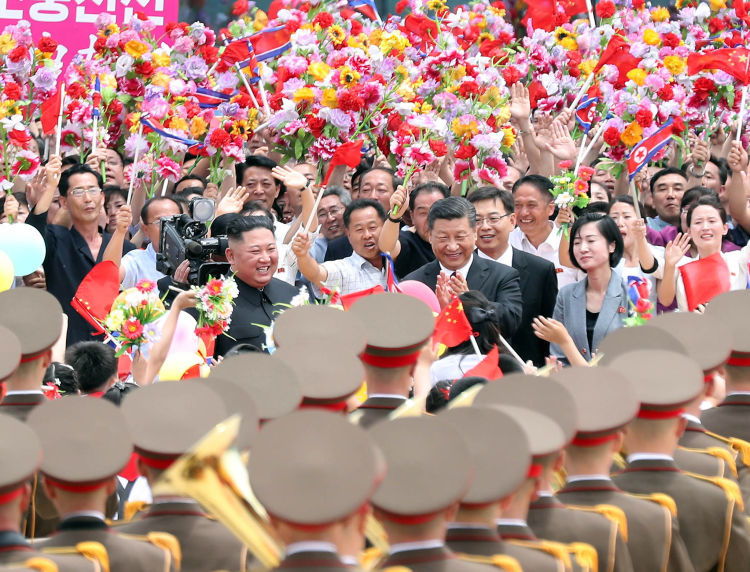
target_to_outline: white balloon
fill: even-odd
[[[37,229],[30,225],[21,223],[5,223],[0,225],[0,249],[8,255],[13,263],[14,269],[17,276],[25,276],[34,272],[42,265],[46,254],[46,245],[44,239]]]

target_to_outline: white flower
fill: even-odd
[[[560,193],[555,199],[555,203],[559,208],[563,208],[568,206],[574,202],[574,197],[567,192]]]
[[[695,15],[696,19],[700,20],[704,20],[710,17],[711,13],[710,7],[705,3],[701,3],[696,10]]]
[[[304,285],[299,288],[299,293],[291,299],[290,304],[292,307],[296,307],[304,305],[309,304],[309,293],[306,286]]]
[[[135,60],[128,53],[122,55],[116,60],[115,77],[122,77],[132,70]]]

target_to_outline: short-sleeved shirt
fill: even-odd
[[[384,269],[378,269],[369,262],[355,252],[348,257],[340,260],[328,261],[322,263],[328,273],[326,281],[322,283],[323,287],[333,290],[338,287],[340,295],[344,295],[368,289],[378,285],[386,287],[386,278]],[[320,291],[316,286],[314,289],[316,296],[320,296]]]
[[[568,284],[574,283],[584,278],[586,274],[579,270],[561,265],[559,258],[559,252],[562,233],[555,227],[554,223],[550,222],[551,227],[551,231],[545,240],[540,244],[538,248],[531,243],[520,228],[516,228],[510,232],[509,239],[510,246],[519,250],[538,256],[552,262],[555,266],[559,289]]]
[[[123,289],[133,288],[141,280],[146,279],[156,282],[166,275],[156,269],[156,263],[157,255],[151,243],[144,249],[140,249],[132,250],[122,257],[121,263],[121,267],[125,269],[125,276],[122,282]]]

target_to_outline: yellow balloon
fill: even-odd
[[[196,353],[189,354],[181,352],[169,353],[159,373],[159,380],[180,380],[189,369],[195,366],[200,366],[206,362]],[[201,371],[201,375],[205,372]]]
[[[14,267],[11,259],[4,251],[0,250],[0,292],[8,290],[13,285],[15,277],[14,274]]]

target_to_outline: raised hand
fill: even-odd
[[[530,117],[531,111],[529,92],[528,88],[519,81],[510,86],[510,93],[511,97],[509,109],[512,117],[518,121],[528,121]]]
[[[567,125],[561,121],[556,120],[552,123],[551,128],[552,136],[548,142],[547,148],[558,158],[562,160],[568,160],[575,161],[577,158],[577,150],[574,141],[571,136]]]
[[[731,145],[731,149],[728,156],[728,163],[733,172],[743,171],[747,168],[748,162],[748,154],[743,148],[741,143],[737,141],[733,141]]]
[[[298,190],[304,188],[308,183],[308,179],[301,173],[286,166],[277,166],[272,169],[272,173],[275,178],[283,183],[288,189],[296,189]]]
[[[243,186],[239,186],[229,190],[217,207],[215,216],[217,217],[223,214],[234,213],[240,213],[249,196],[248,192]]]
[[[120,207],[117,215],[116,226],[116,230],[115,232],[123,234],[127,233],[132,223],[132,216],[131,207],[127,204]]]
[[[454,295],[449,283],[449,277],[445,272],[441,272],[437,277],[436,294],[441,309],[449,305],[454,296]]]
[[[297,258],[307,255],[310,247],[310,242],[309,238],[308,233],[303,231],[297,234],[294,238],[291,245],[292,251]]]
[[[678,233],[674,240],[667,243],[664,255],[665,265],[674,267],[685,255],[688,251],[690,247],[690,238],[689,234],[684,234]]]
[[[559,346],[564,345],[567,340],[570,339],[570,335],[563,323],[551,318],[546,318],[542,316],[537,316],[532,323],[532,327],[536,336],[546,341],[557,344]]]
[[[408,196],[403,186],[404,185],[399,185],[395,192],[391,196],[389,200],[390,209],[389,210],[390,215],[394,218],[401,218],[406,208],[406,204]]]

